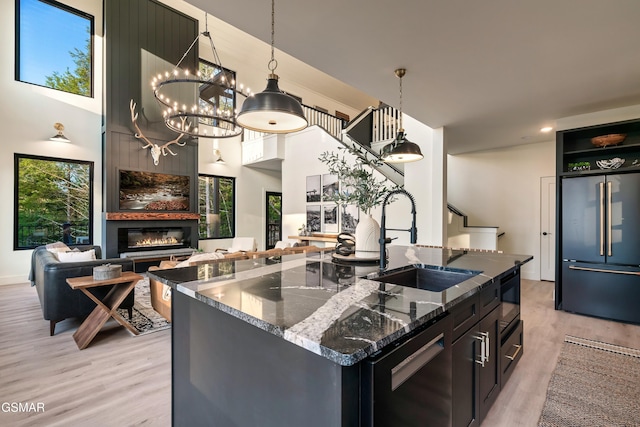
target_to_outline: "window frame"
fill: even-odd
[[[204,65],[211,68],[220,70],[219,73],[223,73],[228,80],[228,76],[233,76],[234,84],[230,86],[232,87],[231,95],[233,105],[231,111],[235,111],[237,106],[236,79],[237,75],[236,71],[231,70],[227,68],[216,64],[203,58],[199,58],[198,66],[198,70],[202,71],[202,66]],[[205,119],[200,118],[198,122],[213,126],[218,126],[218,123],[207,123]]]
[[[236,177],[225,176],[221,175],[206,174],[198,173],[197,211],[199,215],[198,224],[198,240],[211,240],[230,239],[236,237],[236,213],[237,199],[236,188],[237,190],[236,181]],[[215,236],[209,237],[205,235],[202,235],[201,230],[203,215],[207,215],[202,213],[201,195],[200,186],[201,178],[227,179],[231,181],[232,189],[232,197],[233,201],[232,210],[231,231],[230,236]],[[206,228],[206,221],[205,223],[204,222]]]
[[[90,44],[89,48],[90,66],[89,80],[90,88],[88,95],[67,91],[21,79],[20,73],[21,45],[21,40],[20,36],[21,32],[21,2],[24,0],[15,0],[15,56],[15,66],[14,75],[15,81],[62,92],[94,99],[95,89],[95,31],[95,16],[54,0],[34,0],[88,20],[90,28]]]
[[[84,244],[92,245],[94,240],[94,169],[95,165],[93,161],[67,159],[18,153],[14,153],[14,211],[13,250],[30,250],[42,245],[41,244],[23,245],[19,245],[19,233],[20,227],[19,214],[20,208],[19,204],[20,186],[20,161],[23,159],[38,160],[51,162],[84,165],[88,166],[89,180],[88,184],[89,188],[88,197],[88,219],[87,223],[88,241],[81,243]]]

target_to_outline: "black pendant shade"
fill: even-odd
[[[381,159],[388,163],[404,163],[416,161],[423,159],[424,157],[418,145],[406,139],[403,130],[400,130],[397,135],[396,139],[392,142],[384,146],[381,153]]]
[[[268,80],[267,86],[265,90],[247,98],[244,102],[240,112],[237,117],[238,124],[244,128],[256,131],[270,133],[285,133],[294,132],[306,128],[308,123],[301,105],[296,99],[281,91],[278,86],[278,76],[274,74],[270,74]]]

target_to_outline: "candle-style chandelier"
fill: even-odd
[[[156,75],[152,79],[151,84],[155,98],[163,107],[162,115],[166,126],[175,132],[195,137],[214,138],[227,138],[239,135],[244,129],[236,123],[237,114],[236,105],[238,95],[245,97],[251,95],[250,90],[243,87],[237,88],[233,73],[223,67],[208,29],[207,15],[205,15],[205,31],[198,34],[180,60],[171,71]],[[178,67],[201,38],[207,38],[213,54],[213,62],[205,74],[200,71],[191,72],[187,69],[183,70]]]

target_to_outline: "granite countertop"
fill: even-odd
[[[344,366],[352,365],[404,336],[506,274],[515,267],[532,259],[529,255],[514,255],[458,250],[409,246],[388,246],[389,264],[384,272],[380,272],[379,266],[361,263],[341,264],[332,261],[331,253],[300,254],[280,257],[206,264],[186,268],[151,271],[150,276],[180,292]],[[477,274],[462,282],[443,291],[435,292],[386,283],[378,278],[391,270],[402,269],[412,265],[417,265],[437,270],[445,268]]]

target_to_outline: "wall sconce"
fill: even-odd
[[[71,142],[63,133],[64,127],[65,126],[61,123],[58,122],[54,124],[54,130],[55,128],[57,130],[57,134],[48,139],[52,141],[67,142],[67,143]]]
[[[214,147],[213,152],[214,164],[226,164],[226,163],[222,157],[222,155],[219,149],[215,148]]]

